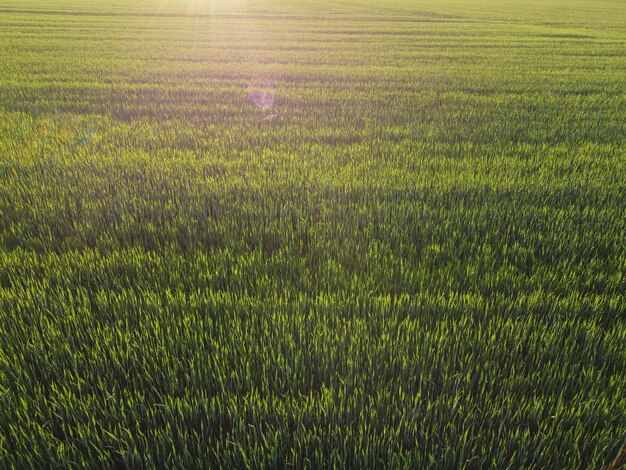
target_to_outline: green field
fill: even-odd
[[[601,469],[614,458],[626,433],[626,6],[622,0],[445,0],[439,1],[123,0],[0,0],[0,468],[88,467],[237,468],[394,468]],[[252,102],[259,96],[274,100],[263,109]]]

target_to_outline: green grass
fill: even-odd
[[[540,2],[481,0],[365,2],[234,0],[229,2],[149,0],[135,2],[3,0],[0,13],[0,467],[193,467],[512,468],[603,468],[615,457],[626,430],[626,12],[621,1],[548,0]],[[275,83],[275,107],[263,112],[248,101],[249,85],[260,79]]]

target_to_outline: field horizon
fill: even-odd
[[[457,0],[428,1],[146,0],[131,2],[96,0],[0,0],[0,468],[510,468],[606,468],[617,454],[626,434],[626,10],[624,2]]]

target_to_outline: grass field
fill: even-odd
[[[601,469],[614,458],[626,431],[626,10],[619,0],[459,0],[425,1],[147,0],[131,2],[96,0],[0,0],[0,468],[82,467],[277,468],[289,467]]]

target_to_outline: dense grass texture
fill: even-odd
[[[97,0],[0,0],[0,467],[343,468],[604,468],[617,455],[626,427],[626,6],[618,0],[460,0],[424,1],[148,0],[128,2]]]

